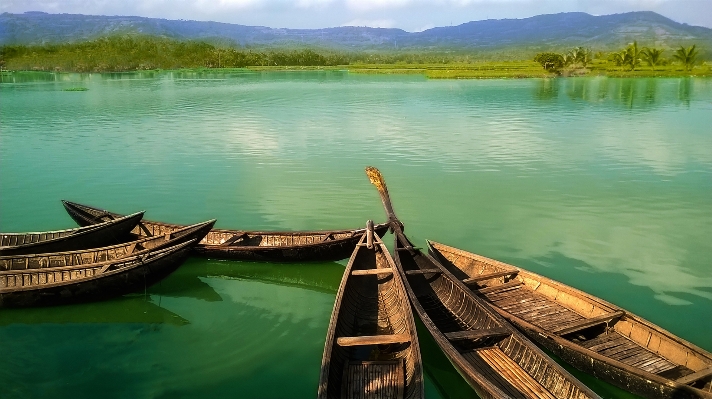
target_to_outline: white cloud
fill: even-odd
[[[332,5],[336,0],[296,0],[296,8],[307,9],[320,8],[324,8]]]
[[[349,9],[360,12],[376,10],[389,9],[393,9],[402,8],[407,6],[415,2],[414,0],[345,0],[345,4]]]
[[[436,27],[437,26],[431,23],[429,23],[419,28],[414,29],[412,32],[422,32],[429,29]]]
[[[356,26],[361,27],[363,26],[375,28],[391,28],[395,26],[395,21],[390,19],[372,20],[355,19],[341,25],[342,26]]]

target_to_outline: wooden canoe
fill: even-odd
[[[74,266],[37,269],[0,271],[0,307],[19,307],[43,305],[54,305],[93,300],[99,300],[143,290],[172,272],[189,256],[191,248],[198,240],[192,240],[183,243],[134,256],[103,262]]]
[[[396,272],[393,260],[386,247],[376,234],[362,236],[346,267],[336,298],[327,333],[318,390],[318,398],[357,398],[370,399],[403,398],[424,398],[422,363],[417,335],[411,308],[400,277]]]
[[[365,170],[372,183],[377,187],[395,235],[395,262],[397,270],[404,282],[408,297],[423,323],[452,364],[481,398],[518,398],[579,399],[599,397],[554,361],[473,293],[460,281],[432,257],[423,253],[410,242],[403,232],[403,226],[394,213],[385,182],[377,169],[370,167]]]
[[[194,254],[217,259],[280,261],[316,261],[339,260],[348,258],[361,237],[365,234],[365,229],[323,231],[291,232],[273,232],[214,229],[195,247]],[[64,207],[69,214],[79,225],[84,226],[111,220],[122,215],[100,209],[63,200]],[[163,235],[182,227],[181,225],[143,220],[132,232],[139,236]],[[380,237],[388,231],[388,222],[375,226],[375,230]]]
[[[215,219],[205,222],[185,227],[163,236],[144,237],[134,241],[105,247],[74,251],[22,255],[0,256],[0,271],[13,270],[23,270],[44,268],[74,266],[109,261],[139,254],[196,239],[200,240],[207,234],[215,223]]]
[[[95,225],[71,229],[43,232],[21,233],[0,233],[0,256],[68,251],[100,247],[121,242],[129,236],[129,232],[136,227],[145,212],[139,212],[129,215],[120,217],[110,221],[103,221]]]
[[[398,271],[406,283],[406,290],[415,309],[423,323],[456,369],[481,398],[530,398],[571,399],[598,398],[596,394],[572,376],[494,311],[431,257],[414,248],[405,235],[397,233],[395,248],[395,260]]]
[[[511,265],[429,240],[429,252],[475,293],[488,302],[492,308],[522,330],[529,337],[577,368],[629,391],[648,398],[712,398],[712,354],[678,337],[654,324],[601,299],[561,283]]]

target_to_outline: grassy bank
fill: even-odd
[[[712,70],[709,63],[699,63],[689,72],[675,62],[662,66],[653,67],[637,66],[634,71],[627,67],[617,66],[603,54],[587,63],[585,68],[566,67],[554,74],[543,69],[541,64],[531,60],[511,61],[518,56],[526,58],[525,54],[509,54],[510,61],[481,60],[482,54],[472,53],[405,52],[383,53],[346,53],[327,50],[299,49],[264,49],[220,48],[204,42],[185,42],[164,38],[145,36],[123,36],[103,38],[85,42],[34,46],[6,46],[0,48],[0,67],[4,70],[57,72],[119,72],[151,70],[204,69],[216,71],[224,71],[236,68],[255,70],[286,70],[335,69],[364,74],[418,74],[433,79],[538,78],[542,77],[561,76],[659,77],[700,76],[712,76]]]
[[[544,71],[540,65],[532,61],[475,62],[465,63],[428,64],[356,64],[333,66],[250,66],[248,70],[261,71],[293,71],[316,70],[346,70],[351,73],[368,74],[397,74],[422,75],[431,79],[486,79],[509,78],[539,78],[559,76],[598,76],[619,77],[683,77],[687,76],[706,77],[712,77],[712,65],[706,64],[696,66],[691,71],[687,71],[680,65],[673,65],[650,67],[639,67],[632,71],[627,68],[619,67],[602,59],[585,69],[577,69],[563,70],[561,75],[557,75]]]

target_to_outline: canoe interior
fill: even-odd
[[[483,302],[441,269],[440,265],[431,258],[417,250],[409,252],[398,238],[396,260],[406,277],[412,301],[424,323],[446,354],[460,371],[467,375],[466,379],[482,397],[538,398],[589,398],[597,396],[576,380],[498,315],[489,309]]]
[[[214,224],[215,220],[185,227],[163,236],[145,237],[138,240],[111,246],[93,249],[64,252],[27,255],[0,256],[0,271],[73,266],[110,261],[138,254],[179,243],[189,239],[201,237],[209,231]]]
[[[365,229],[324,231],[288,232],[267,232],[212,229],[198,245],[211,246],[252,247],[288,247],[314,245],[332,241],[344,240],[358,236],[364,233]],[[63,201],[65,207],[75,221],[81,225],[88,225],[108,221],[122,216],[123,215],[67,201]],[[159,236],[171,233],[184,226],[145,220],[139,223],[131,232],[135,235],[141,237]],[[376,229],[381,236],[386,232],[387,224],[376,225]]]
[[[422,375],[422,365],[412,312],[400,278],[395,272],[393,261],[384,244],[378,238],[372,250],[364,246],[365,236],[352,256],[347,267],[338,293],[326,341],[319,392],[319,398],[421,398],[423,394]],[[374,269],[384,270],[375,273]]]
[[[669,380],[683,382],[694,379],[686,384],[707,392],[712,391],[712,357],[709,353],[634,315],[627,314],[618,307],[561,283],[501,262],[437,243],[430,242],[431,251],[455,276],[465,281],[471,289],[481,292],[482,297],[495,307],[576,345],[623,364],[640,373],[650,373]]]

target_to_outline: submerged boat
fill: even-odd
[[[179,243],[196,239],[200,240],[207,234],[215,223],[215,219],[186,227],[162,236],[144,237],[134,241],[105,247],[74,251],[33,254],[29,255],[22,255],[0,256],[0,271],[15,270],[24,270],[46,268],[74,266],[109,261],[140,254],[153,250],[175,245]]]
[[[395,233],[395,263],[411,302],[421,320],[449,360],[471,387],[483,398],[529,398],[570,399],[599,398],[596,394],[561,367],[494,311],[434,259],[413,246],[403,232],[402,225],[394,214],[385,183],[377,169],[371,167],[367,172],[371,181],[378,189]]]
[[[195,239],[172,246],[110,261],[73,266],[35,269],[0,271],[0,307],[19,307],[43,305],[54,305],[93,300],[100,300],[142,290],[171,273],[189,256],[191,248],[198,241]]]
[[[386,247],[373,230],[369,229],[367,234],[361,237],[345,269],[335,302],[328,329],[322,362],[318,394],[318,398],[369,398],[424,398],[422,363],[418,339],[412,312],[401,278],[396,272],[393,260]]]
[[[428,247],[433,257],[437,259],[465,285],[487,302],[496,311],[519,328],[528,336],[576,368],[629,391],[648,398],[712,398],[712,354],[646,320],[601,299],[561,283],[517,267],[429,240]]]
[[[143,216],[144,212],[140,212],[129,215],[118,217],[111,220],[103,221],[89,226],[71,229],[43,232],[21,233],[0,233],[0,256],[31,254],[77,250],[100,247],[121,242],[127,238],[131,230],[135,228]]]
[[[273,232],[212,229],[194,249],[195,254],[217,259],[284,261],[312,261],[341,260],[349,257],[356,245],[365,233],[365,229],[294,232]],[[63,200],[64,207],[72,218],[81,226],[86,226],[120,217],[121,215],[97,208]],[[142,221],[132,232],[138,236],[148,236],[163,235],[185,226],[152,221]],[[380,237],[388,231],[389,223],[375,225],[374,229]]]

